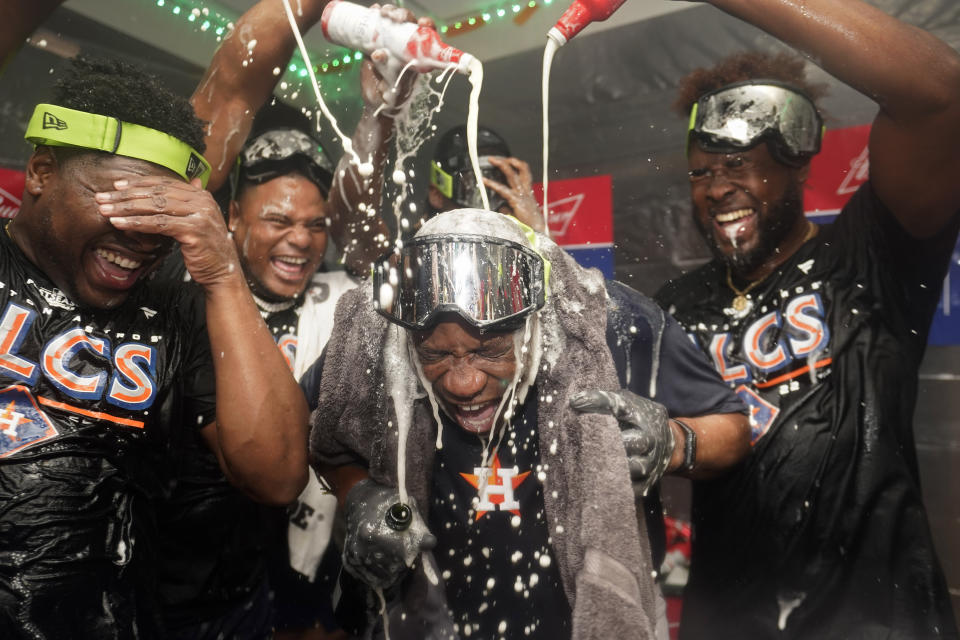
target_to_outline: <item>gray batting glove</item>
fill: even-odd
[[[373,588],[387,589],[397,584],[404,578],[421,551],[432,549],[436,544],[436,539],[430,532],[417,510],[415,500],[409,496],[407,505],[412,517],[406,529],[399,529],[388,524],[388,511],[401,500],[397,489],[379,484],[368,478],[356,484],[348,493],[345,502],[346,529],[343,553],[343,565],[350,573]]]
[[[580,412],[610,414],[619,421],[634,490],[637,495],[645,496],[651,487],[658,482],[666,470],[674,450],[675,442],[665,406],[624,389],[614,392],[595,390],[581,391],[570,398],[570,407]]]

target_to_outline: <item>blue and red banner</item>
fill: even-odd
[[[549,185],[549,222],[550,236],[583,266],[598,268],[608,278],[613,278],[614,270],[612,202],[612,182],[610,174],[590,177],[551,181]],[[534,185],[534,196],[542,206],[543,198],[541,182]]]

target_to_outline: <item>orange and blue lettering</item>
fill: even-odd
[[[784,367],[789,361],[787,351],[781,339],[778,338],[771,349],[765,350],[763,343],[763,337],[770,330],[778,330],[781,325],[781,317],[779,311],[772,311],[761,318],[750,326],[744,334],[744,350],[746,358],[755,368],[761,371],[772,371]]]
[[[81,328],[76,327],[57,336],[46,345],[41,356],[42,368],[45,375],[56,387],[71,397],[79,399],[99,399],[106,385],[108,374],[102,370],[89,374],[81,373],[90,367],[90,362],[80,362],[81,372],[71,370],[69,366],[74,357],[79,355],[81,351],[86,351],[105,359],[109,358],[109,345],[105,340],[88,336]]]
[[[36,316],[36,311],[11,302],[7,304],[0,325],[0,374],[31,385],[35,382],[39,374],[37,364],[21,356],[16,353],[27,336],[29,328]]]
[[[709,351],[711,357],[717,370],[725,382],[732,383],[749,381],[752,377],[750,372],[746,366],[742,365],[733,366],[727,361],[728,345],[730,338],[730,334],[726,333],[714,335],[711,340]]]
[[[296,351],[298,342],[296,335],[287,333],[280,337],[277,343],[280,350],[287,363],[288,366],[292,372],[295,364]]]
[[[156,359],[154,347],[138,343],[124,343],[115,350],[113,359],[115,368],[107,398],[107,402],[126,409],[137,410],[145,409],[152,405],[156,392]]]
[[[825,316],[822,302],[819,295],[814,293],[800,296],[790,301],[786,308],[785,315],[788,325],[802,333],[804,337],[800,338],[789,337],[790,348],[795,356],[801,357],[822,351],[829,340],[829,330],[823,320]]]

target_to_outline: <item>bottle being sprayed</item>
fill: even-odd
[[[626,0],[575,0],[562,15],[554,27],[549,30],[548,37],[555,41],[560,47],[593,22],[607,20]]]
[[[408,22],[396,22],[382,15],[379,9],[367,7],[342,0],[332,0],[324,9],[321,19],[322,32],[329,41],[370,54],[381,49],[388,51],[396,67],[396,72],[409,64],[417,71],[423,73],[436,69],[444,69],[453,65],[459,73],[468,74],[474,57],[443,42],[435,29]]]

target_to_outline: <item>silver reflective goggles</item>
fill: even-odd
[[[424,330],[434,325],[442,314],[454,313],[482,331],[503,327],[521,319],[542,307],[545,301],[545,275],[544,260],[532,250],[510,241],[478,235],[435,235],[415,238],[403,246],[399,254],[393,253],[380,259],[373,269],[374,305],[378,312],[392,322],[409,329]]]
[[[691,111],[688,133],[688,152],[693,136],[704,150],[713,153],[727,153],[750,148],[763,141],[773,141],[772,150],[778,159],[789,164],[800,164],[819,152],[824,127],[822,119],[811,99],[798,90],[785,84],[773,81],[750,81],[726,86],[701,96]]]

